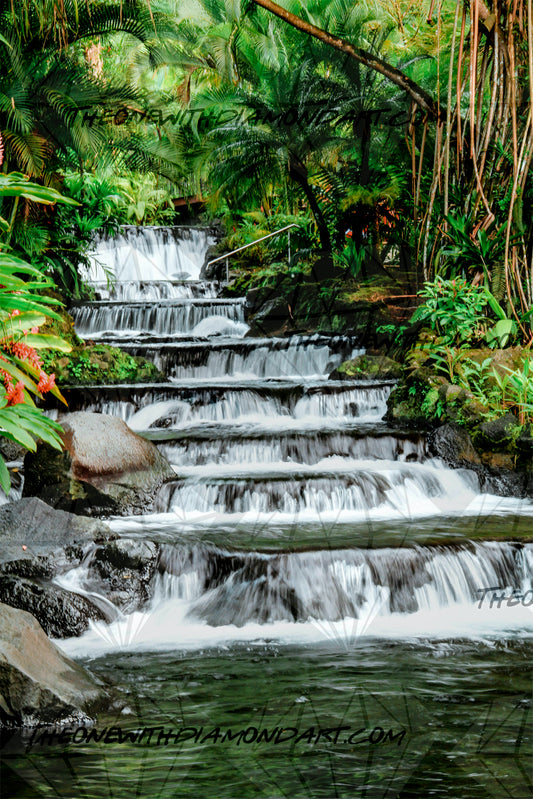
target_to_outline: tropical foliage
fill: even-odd
[[[533,135],[531,108],[533,62],[530,8],[523,2],[457,4],[448,0],[428,10],[425,4],[373,1],[364,4],[286,1],[283,8],[271,0],[240,2],[201,0],[187,8],[171,0],[101,0],[91,5],[74,0],[26,0],[16,5],[0,0],[0,129],[4,134],[7,166],[59,186],[82,201],[79,211],[48,217],[26,202],[16,209],[19,224],[13,227],[12,245],[50,269],[64,290],[79,296],[79,250],[87,246],[94,230],[124,223],[163,223],[174,219],[173,198],[205,200],[208,216],[225,220],[228,233],[249,223],[250,214],[298,216],[311,231],[302,247],[327,257],[333,277],[340,266],[351,279],[366,280],[400,266],[410,291],[439,278],[483,286],[497,304],[495,343],[518,334],[524,342],[531,338],[533,238],[528,225],[533,196],[530,175]],[[270,263],[277,263],[279,254],[268,246]]]
[[[0,240],[0,435],[32,451],[36,449],[37,440],[41,439],[61,449],[60,427],[35,406],[35,399],[49,392],[62,399],[55,383],[54,374],[45,373],[39,350],[44,349],[70,350],[70,346],[59,338],[40,333],[39,329],[48,317],[58,316],[53,309],[59,302],[42,293],[53,287],[52,282],[44,276],[40,270],[14,255],[7,244]],[[28,199],[49,204],[64,200],[56,191],[33,184],[19,174],[0,175],[0,201],[7,197]],[[10,484],[10,476],[3,459],[0,455],[0,485],[7,494]],[[10,235],[10,223],[0,216],[0,228],[5,239]]]

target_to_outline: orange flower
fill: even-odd
[[[41,370],[39,375],[40,379],[37,388],[42,393],[46,393],[52,390],[55,386],[55,373],[48,375],[43,371]]]
[[[24,401],[24,385],[21,381],[17,382],[15,388],[10,380],[7,388],[6,395],[8,403],[8,406],[11,406],[25,402]]]
[[[25,362],[39,373],[38,391],[43,394],[52,390],[55,386],[55,374],[47,375],[42,368],[42,362],[36,350],[23,341],[28,332],[24,331],[23,335],[16,340],[12,338],[6,339],[0,339],[0,360],[7,361],[8,359],[2,355],[2,351],[6,354]],[[9,373],[0,368],[0,380],[4,383],[8,405],[13,405],[24,402],[24,385],[20,380],[15,387]],[[20,315],[20,311],[16,309],[10,314],[11,317]],[[31,329],[32,334],[38,333],[38,326]]]

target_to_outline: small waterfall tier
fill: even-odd
[[[70,409],[106,413],[119,416],[138,432],[149,431],[150,437],[155,438],[154,432],[162,428],[186,432],[200,425],[212,433],[211,423],[226,423],[233,429],[249,432],[251,426],[269,427],[274,432],[296,426],[307,427],[315,432],[325,426],[329,429],[352,423],[377,423],[386,412],[386,401],[391,389],[391,382],[361,382],[357,385],[335,381],[314,380],[254,379],[219,379],[215,382],[195,380],[177,383],[130,386],[123,385],[65,389]]]
[[[226,380],[232,377],[271,378],[294,379],[299,382],[303,379],[325,377],[343,361],[363,352],[350,337],[294,336],[289,338],[251,339],[239,340],[222,338],[212,342],[206,347],[204,343],[185,342],[150,344],[127,343],[122,347],[134,355],[141,355],[152,361],[173,380],[179,381],[197,379],[213,382],[219,379]]]
[[[499,586],[499,593],[533,598],[533,546],[503,542],[465,543],[458,546],[423,546],[371,549],[358,548],[278,553],[232,551],[209,544],[162,545],[147,599],[140,607],[126,614],[119,611],[109,612],[110,623],[98,622],[80,639],[67,642],[67,651],[91,653],[116,648],[177,648],[253,639],[259,635],[280,641],[315,641],[327,638],[391,637],[479,635],[480,631],[503,628],[519,630],[532,621],[527,600],[517,609],[494,606],[493,594],[486,595],[486,587]],[[105,601],[101,592],[105,591],[96,558],[90,554],[83,565],[56,580],[64,587]]]
[[[219,299],[202,297],[196,298],[183,297],[149,302],[145,300],[129,301],[122,300],[102,301],[74,306],[71,311],[79,337],[123,346],[127,341],[135,340],[140,341],[154,339],[165,341],[175,338],[205,338],[211,336],[244,336],[249,327],[244,323],[244,299]]]
[[[123,226],[116,236],[101,236],[96,238],[92,250],[89,254],[89,266],[86,278],[91,282],[105,286],[109,277],[118,285],[189,281],[198,281],[209,249],[216,241],[213,229],[186,227],[149,227]]]

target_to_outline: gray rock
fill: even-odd
[[[30,612],[38,619],[47,633],[58,638],[81,634],[87,629],[90,619],[103,619],[102,612],[87,599],[48,582],[57,574],[77,566],[89,550],[94,548],[98,543],[112,540],[117,537],[103,521],[75,515],[56,510],[37,498],[27,498],[0,507],[0,601],[16,608]]]
[[[22,461],[27,451],[24,447],[4,437],[0,437],[0,455],[3,456],[6,461],[11,462]]]
[[[374,356],[365,354],[356,357],[343,363],[329,375],[329,379],[338,379],[342,380],[351,379],[396,379],[401,377],[403,366],[387,356],[381,355]]]
[[[159,546],[152,542],[146,542],[129,539],[121,539],[97,548],[89,565],[89,578],[92,590],[104,595],[124,613],[130,613],[142,607],[151,598],[151,584],[157,565]]]
[[[51,576],[67,564],[79,560],[87,546],[96,543],[112,540],[117,537],[104,522],[86,517],[82,517],[59,510],[55,510],[38,498],[30,497],[0,506],[0,570],[20,573],[30,577],[41,576]]]
[[[442,458],[446,464],[453,468],[469,468],[478,475],[480,487],[482,491],[502,496],[533,497],[533,472],[529,469],[513,469],[514,458],[508,453],[479,451],[475,446],[470,435],[465,429],[453,424],[446,424],[428,433],[427,441],[429,454]]]
[[[21,577],[11,574],[0,574],[0,601],[13,607],[29,612],[38,620],[46,634],[55,638],[63,638],[81,635],[89,628],[89,620],[105,620],[104,614],[87,599],[82,596],[63,589],[56,585]]]
[[[109,697],[102,685],[84,668],[67,657],[49,640],[36,619],[26,612],[0,603],[0,726],[14,727],[33,726],[39,724],[89,723],[93,721],[90,714],[94,714],[99,707],[109,703]]]
[[[59,418],[64,431],[63,440],[65,451],[59,453],[47,445],[40,446],[36,452],[26,455],[24,495],[38,496],[55,508],[90,515],[126,515],[145,512],[151,505],[160,487],[166,482],[175,479],[175,473],[168,462],[153,444],[135,433],[119,418],[98,413],[76,412]]]
[[[514,437],[519,430],[519,426],[517,418],[511,414],[510,414],[485,422],[479,426],[476,436],[476,443],[487,449],[499,449],[512,443]]]
[[[516,445],[519,450],[529,455],[533,455],[533,429],[531,424],[527,424],[522,430],[516,442]]]
[[[427,439],[428,447],[431,454],[441,458],[449,465],[453,467],[465,467],[470,468],[474,465],[481,465],[481,459],[479,454],[476,450],[469,434],[466,430],[458,426],[450,424],[446,424],[429,433]]]
[[[107,545],[101,549],[102,557],[111,565],[117,568],[126,568],[140,570],[146,568],[150,564],[154,563],[158,553],[158,546],[153,542],[134,539],[120,538]]]

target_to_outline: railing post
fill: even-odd
[[[290,268],[291,254],[291,233],[289,228],[288,233],[288,265]]]
[[[226,258],[226,283],[229,283],[229,258]]]

